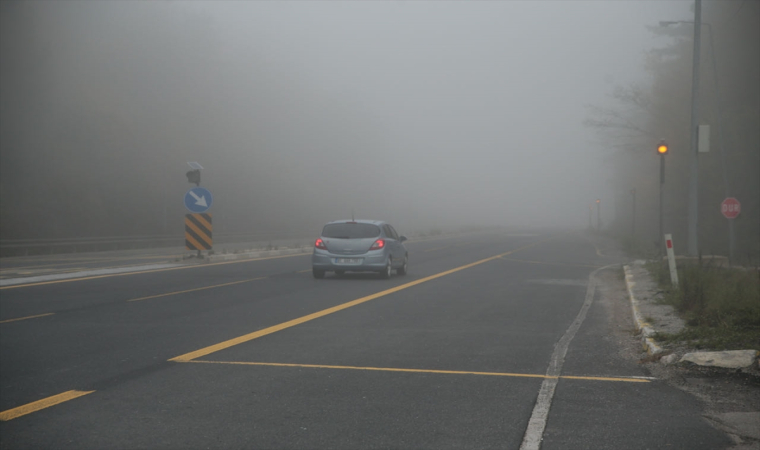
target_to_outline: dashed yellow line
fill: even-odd
[[[91,393],[96,391],[82,391],[72,390],[59,394],[5,411],[0,412],[0,421],[8,421],[37,411],[65,402]]]
[[[175,295],[191,292],[193,292],[216,288],[233,285],[250,282],[267,278],[268,277],[256,277],[258,278],[249,279],[226,283],[185,290],[165,293],[143,297],[127,300],[128,302],[132,302]]]
[[[17,318],[12,319],[8,319],[0,321],[0,324],[5,323],[13,322],[42,317],[53,315],[56,313],[45,313],[43,314],[35,315]]]
[[[651,378],[635,377],[604,377],[582,376],[564,376],[554,377],[541,374],[510,373],[494,372],[465,371],[445,370],[423,369],[351,366],[333,365],[299,364],[285,363],[250,362],[230,361],[216,361],[194,360],[185,362],[211,364],[236,365],[262,366],[304,368],[373,371],[394,372],[466,375],[492,376],[525,378],[535,378],[544,379],[549,378],[556,379],[560,378],[567,379],[594,381],[604,381],[646,383],[650,382]]]

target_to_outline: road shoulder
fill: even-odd
[[[714,427],[726,433],[734,443],[733,449],[760,449],[760,393],[760,374],[756,357],[737,366],[730,361],[738,356],[747,356],[729,352],[702,352],[684,345],[663,344],[654,340],[655,333],[675,333],[685,326],[672,307],[658,303],[660,292],[651,276],[643,266],[643,260],[625,266],[625,289],[631,306],[628,313],[632,318],[634,338],[639,344],[630,356],[637,357],[650,374],[700,399],[704,405],[703,417]],[[689,360],[700,361],[697,365]]]

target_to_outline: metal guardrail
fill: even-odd
[[[73,253],[89,251],[100,251],[184,246],[184,235],[146,235],[144,236],[121,236],[86,238],[30,239],[0,239],[0,257],[11,256],[22,256],[38,254],[65,253]],[[269,232],[265,233],[214,233],[214,242],[219,244],[254,241],[301,238],[314,233],[302,232]]]

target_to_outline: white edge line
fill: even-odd
[[[556,345],[546,373],[547,377],[543,381],[521,445],[519,450],[539,450],[541,445],[553,397],[569,345],[583,322],[594,298],[596,286],[596,282],[594,278],[599,271],[620,265],[618,264],[611,264],[595,270],[590,274],[585,300],[576,318]]]
[[[37,276],[33,277],[15,278],[5,279],[0,281],[0,287],[51,281],[55,281],[67,279],[71,279],[103,275],[109,275],[134,272],[161,269],[179,267],[184,265],[169,263],[167,264],[155,264],[134,266],[130,266],[121,268],[101,269],[94,269],[76,272],[72,272]]]

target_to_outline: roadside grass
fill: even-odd
[[[751,349],[760,350],[760,279],[758,271],[721,267],[709,264],[702,264],[679,261],[678,266],[679,287],[671,287],[669,270],[666,262],[651,261],[645,265],[663,291],[662,302],[671,305],[680,312],[687,325],[681,332],[673,334],[658,333],[653,338],[664,343],[686,342],[699,349],[723,350],[742,349]]]

